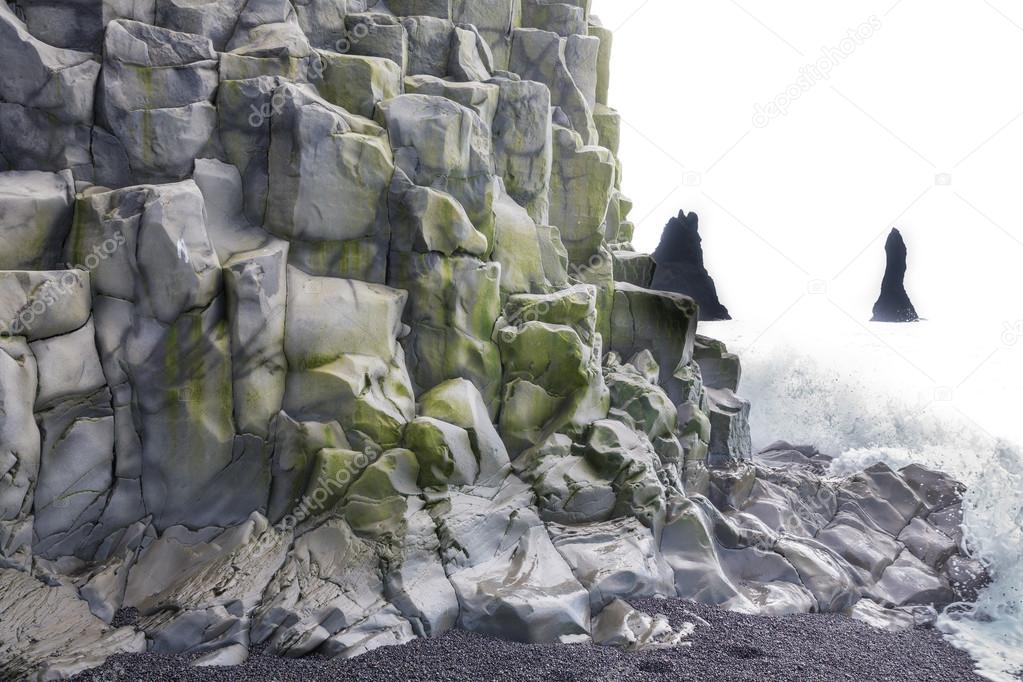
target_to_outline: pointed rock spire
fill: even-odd
[[[704,321],[731,320],[728,310],[718,299],[715,283],[705,267],[700,234],[698,214],[681,211],[678,216],[670,220],[663,231],[660,243],[653,255],[656,265],[651,289],[684,293],[696,300],[699,306],[699,320]]]
[[[886,270],[883,278],[880,296],[874,306],[872,321],[891,322],[909,322],[918,321],[919,317],[905,289],[904,280],[907,267],[907,248],[901,234],[898,229],[893,228],[886,242],[885,248],[887,260]]]

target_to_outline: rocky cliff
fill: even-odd
[[[595,617],[615,597],[676,595],[763,613],[856,610],[879,622],[913,621],[913,612],[890,608],[951,601],[978,568],[958,550],[960,487],[939,474],[912,467],[897,473],[881,466],[846,480],[825,479],[822,455],[784,445],[753,459],[737,359],[718,342],[697,336],[698,307],[690,297],[645,289],[646,257],[631,250],[630,202],[620,193],[619,116],[606,105],[611,38],[581,0],[301,0],[122,2],[0,2],[0,401],[0,670],[12,678],[65,676],[121,651],[189,652],[202,664],[239,662],[255,644],[285,656],[345,656],[458,627],[526,641],[587,640]]]

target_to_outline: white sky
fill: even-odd
[[[767,3],[750,0],[593,0],[593,10],[615,34],[610,100],[623,117],[624,190],[636,202],[637,248],[652,251],[668,218],[682,208],[699,213],[707,260],[724,302],[738,318],[773,321],[824,281],[830,301],[852,316],[868,320],[883,268],[883,240],[892,225],[902,229],[910,250],[909,292],[922,316],[951,322],[982,305],[969,323],[996,343],[1005,326],[1023,320],[1023,159],[1023,4],[1004,0],[868,0],[852,3],[788,0]],[[876,29],[833,68],[829,79],[814,84],[793,101],[786,114],[754,127],[754,104],[769,102],[798,80],[802,68],[818,60],[824,48],[839,48],[848,31],[872,20]],[[951,185],[935,182],[940,173],[950,175]]]

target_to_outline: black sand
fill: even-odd
[[[533,645],[506,642],[455,630],[433,640],[419,640],[402,646],[381,648],[353,660],[281,659],[255,650],[246,665],[236,668],[189,668],[189,657],[146,654],[116,656],[99,669],[75,677],[78,681],[119,682],[177,680],[306,682],[311,681],[491,681],[510,682],[606,680],[651,681],[751,681],[772,680],[920,681],[983,680],[972,672],[974,665],[967,654],[952,647],[933,629],[918,629],[901,633],[886,633],[840,615],[812,615],[778,618],[740,615],[681,600],[633,600],[633,604],[646,612],[667,614],[675,626],[698,615],[710,624],[698,626],[690,647],[633,654],[595,646]]]

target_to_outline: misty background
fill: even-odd
[[[783,347],[833,357],[861,382],[875,374],[916,397],[920,407],[946,402],[995,435],[1013,433],[1023,395],[1023,160],[1023,7],[1005,0],[891,0],[848,3],[675,0],[593,0],[593,11],[614,34],[610,102],[622,115],[623,192],[635,201],[636,248],[652,252],[667,220],[681,209],[698,212],[708,268],[736,322],[703,326],[743,351],[748,369],[778,362]],[[907,289],[925,323],[917,326],[869,324],[884,268],[884,241],[891,227],[900,228],[910,249]],[[850,352],[847,346],[870,347],[870,352]]]

